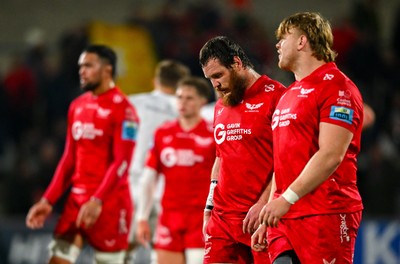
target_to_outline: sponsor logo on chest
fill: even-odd
[[[83,123],[80,121],[75,121],[72,125],[71,131],[72,135],[73,138],[77,141],[81,139],[87,139],[92,140],[96,138],[98,136],[102,136],[104,133],[102,129],[97,129],[93,123]]]
[[[214,133],[214,138],[216,143],[219,144],[223,143],[225,140],[228,141],[237,141],[242,140],[245,135],[249,135],[253,133],[252,132],[251,128],[243,128],[241,127],[241,123],[228,123],[227,125],[220,123],[215,126]]]
[[[161,152],[160,157],[161,161],[166,167],[181,166],[185,167],[188,166],[192,166],[196,164],[197,162],[199,163],[204,161],[204,157],[195,153],[192,149],[177,149],[170,147],[165,147]]]
[[[282,110],[278,109],[275,110],[272,119],[272,130],[273,130],[277,127],[285,127],[290,125],[291,121],[292,120],[296,120],[297,118],[297,113],[292,113],[290,108],[287,108]]]

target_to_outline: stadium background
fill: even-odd
[[[58,208],[45,230],[32,232],[24,227],[24,217],[30,205],[39,197],[48,183],[63,149],[66,110],[70,101],[80,93],[76,63],[80,52],[87,43],[98,42],[109,44],[116,49],[120,58],[118,83],[127,94],[149,91],[155,63],[160,59],[173,58],[186,62],[196,76],[202,74],[197,62],[197,54],[202,44],[211,36],[224,34],[235,39],[247,50],[258,70],[265,73],[287,85],[292,81],[292,75],[277,70],[274,31],[283,17],[298,11],[319,11],[331,21],[335,35],[335,47],[339,54],[337,64],[358,84],[366,102],[374,108],[376,115],[375,125],[364,131],[362,149],[359,159],[359,185],[365,206],[364,219],[357,244],[355,263],[376,264],[391,264],[400,263],[400,89],[400,2],[396,0],[364,0],[308,1],[282,0],[276,1],[254,0],[221,0],[217,1],[199,0],[139,0],[135,1],[121,0],[113,2],[102,0],[1,0],[0,15],[0,264],[43,264],[52,226],[57,216]],[[79,263],[85,263],[92,252],[87,248]]]

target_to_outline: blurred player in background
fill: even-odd
[[[166,121],[170,121],[176,119],[178,115],[176,107],[176,98],[175,94],[178,81],[181,79],[190,75],[190,69],[186,66],[178,61],[166,59],[159,62],[156,67],[153,83],[155,88],[152,92],[130,95],[129,99],[136,109],[140,120],[140,124],[138,131],[135,149],[130,170],[130,184],[134,202],[137,203],[141,176],[145,165],[145,159],[153,141],[154,130]],[[158,182],[157,190],[155,193],[155,203],[151,213],[150,224],[154,230],[158,214],[158,206],[163,187],[163,179]],[[130,263],[132,259],[136,258],[134,250],[136,242],[135,240],[136,220],[134,220],[130,236],[130,249],[128,253],[126,262]],[[140,257],[145,258],[148,252],[144,252]]]
[[[97,263],[107,263],[122,264],[125,251],[128,246],[128,236],[132,217],[133,209],[128,180],[128,171],[135,143],[136,130],[138,125],[138,118],[135,110],[126,97],[115,85],[114,80],[116,69],[116,56],[114,51],[108,47],[100,45],[92,45],[84,50],[79,59],[79,71],[81,88],[86,92],[73,101],[69,107],[67,132],[65,149],[51,182],[41,199],[31,207],[26,218],[26,225],[30,228],[35,229],[43,227],[45,220],[51,213],[54,205],[63,193],[70,190],[63,212],[54,230],[54,237],[49,247],[51,264],[60,264],[75,263],[85,242],[89,243],[95,250],[95,259]]]
[[[176,92],[179,116],[177,120],[168,122],[161,126],[155,133],[154,144],[150,152],[144,172],[139,199],[137,240],[146,247],[151,239],[150,225],[148,221],[152,205],[156,181],[159,175],[163,174],[165,178],[165,187],[161,202],[161,212],[156,231],[155,240],[155,246],[157,254],[157,262],[161,264],[189,264],[202,263],[204,248],[204,241],[202,232],[204,201],[207,197],[211,170],[215,159],[215,147],[212,124],[201,117],[202,106],[206,104],[210,91],[209,83],[204,79],[197,77],[189,77],[180,81]]]

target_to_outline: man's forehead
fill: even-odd
[[[98,61],[99,59],[98,55],[96,53],[84,52],[80,55],[79,60],[80,61]]]
[[[209,70],[207,71],[212,70],[216,70],[218,68],[222,67],[222,65],[219,59],[215,58],[211,58],[206,64],[203,68],[204,69]]]

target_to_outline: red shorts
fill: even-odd
[[[215,209],[211,212],[211,216],[206,228],[206,237],[204,263],[259,263],[268,264],[270,263],[268,253],[267,251],[259,252],[251,250],[251,235],[247,233],[243,233],[242,227],[243,221],[245,216],[231,215],[223,215],[215,211]]]
[[[163,210],[160,215],[157,227],[156,228],[154,241],[155,243],[154,248],[177,252],[182,252],[186,249],[191,248],[204,248],[204,241],[202,232],[203,216],[203,208],[198,208],[198,209],[179,211],[167,211]]]
[[[120,189],[109,195],[106,200],[103,201],[102,211],[96,223],[90,229],[80,228],[76,228],[76,220],[80,208],[91,196],[87,194],[76,194],[71,192],[67,200],[62,214],[58,221],[54,232],[56,236],[67,237],[79,233],[98,251],[107,252],[121,251],[128,248],[128,236],[133,210],[132,202],[129,191],[126,187],[126,189]]]
[[[328,263],[353,263],[354,250],[357,233],[361,221],[362,211],[353,213],[335,214],[311,216],[293,219],[282,219],[279,223],[277,228],[268,228],[268,242],[271,261],[273,261],[283,252],[289,250],[294,250],[301,263],[313,264]]]

